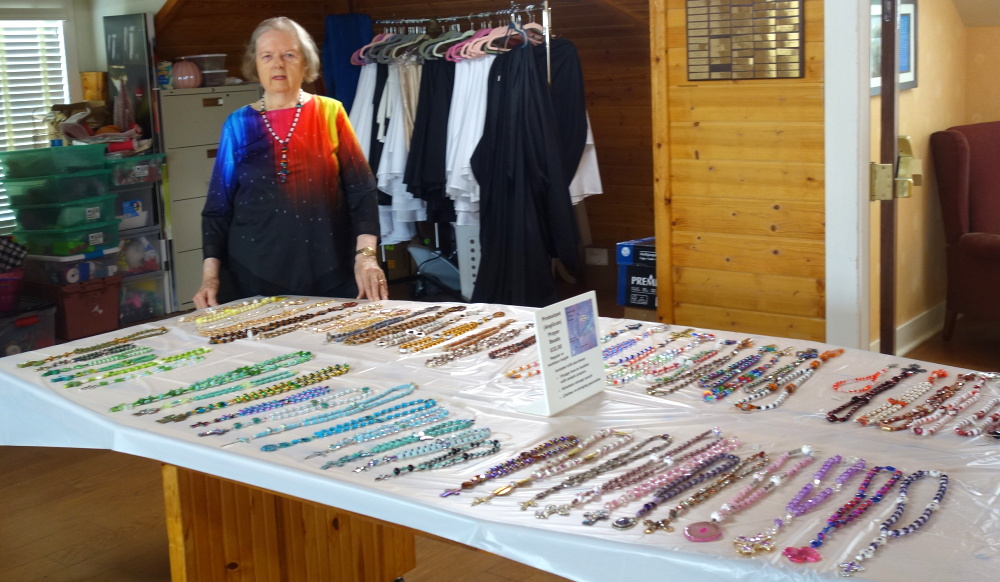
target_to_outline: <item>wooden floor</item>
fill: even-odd
[[[110,451],[19,447],[1,447],[0,452],[0,582],[56,581],[61,582],[165,582],[170,579],[159,463]],[[406,582],[508,582],[557,582],[565,579],[480,551],[438,539],[417,537],[418,567],[405,575]],[[959,322],[954,338],[946,344],[936,335],[909,353],[910,358],[985,371],[1000,371],[1000,325],[996,322]]]

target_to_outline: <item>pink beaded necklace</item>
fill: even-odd
[[[289,174],[288,165],[288,145],[299,120],[303,104],[303,95],[300,89],[292,123],[284,140],[279,137],[271,125],[266,114],[265,99],[261,98],[260,112],[264,123],[268,131],[276,142],[282,147],[280,151],[281,157],[279,163],[280,168],[277,173],[280,182],[285,183]]]

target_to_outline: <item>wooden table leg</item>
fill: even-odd
[[[225,581],[278,582],[337,580],[364,582],[390,582],[416,567],[415,546],[412,530],[349,512],[175,466],[165,464],[162,468],[172,577],[173,582]]]

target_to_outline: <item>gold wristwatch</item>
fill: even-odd
[[[372,246],[367,246],[360,249],[356,250],[355,255],[363,255],[369,257],[376,257],[376,251]]]

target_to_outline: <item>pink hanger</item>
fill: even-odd
[[[383,32],[376,35],[371,42],[356,50],[351,57],[351,63],[357,65],[362,65],[366,64],[365,58],[369,49],[390,37],[392,34]]]
[[[464,47],[475,40],[483,37],[491,32],[492,28],[484,28],[476,31],[473,36],[448,48],[446,52],[445,58],[453,62],[457,62],[463,60],[462,51]]]

